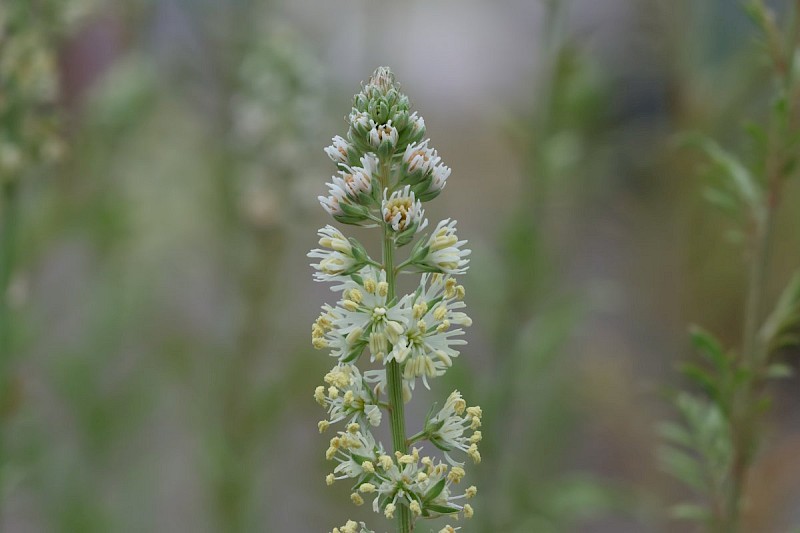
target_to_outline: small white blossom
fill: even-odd
[[[317,401],[327,408],[329,417],[328,424],[334,424],[342,421],[367,423],[371,426],[376,427],[380,425],[382,414],[376,403],[375,396],[367,387],[357,367],[349,364],[338,364],[326,375],[324,380],[328,387],[334,386],[338,392],[334,398],[328,394],[321,397],[316,397]],[[324,423],[322,427],[327,427]]]
[[[464,335],[464,330],[453,326],[470,326],[472,321],[465,313],[456,310],[466,307],[462,300],[463,290],[450,275],[426,274],[422,276],[419,290],[415,293],[405,296],[398,304],[401,320],[408,325],[386,360],[396,360],[404,365],[403,377],[413,391],[416,378],[421,377],[426,388],[429,388],[428,378],[440,377],[452,364],[452,359],[458,357],[459,352],[455,347],[467,343],[458,337]]]
[[[372,127],[369,133],[369,140],[371,145],[376,149],[386,142],[388,142],[389,146],[395,146],[398,139],[398,130],[392,126],[392,121],[390,120],[385,124],[375,124],[374,121],[371,123]]]
[[[426,174],[432,170],[441,160],[435,149],[428,147],[429,138],[424,141],[419,143],[412,143],[407,146],[403,156],[403,160],[409,173],[421,172],[422,174]]]
[[[420,262],[448,274],[462,274],[467,271],[469,260],[465,258],[470,255],[471,250],[461,248],[468,241],[464,240],[459,241],[456,235],[456,220],[445,219],[439,223],[426,244],[429,250],[427,256]]]
[[[325,152],[334,163],[343,164],[348,161],[348,155],[351,147],[347,140],[338,135],[332,138],[333,144],[325,148]]]
[[[328,225],[318,231],[319,244],[327,249],[313,249],[306,256],[319,259],[320,261],[311,265],[316,271],[314,277],[316,281],[327,281],[336,279],[344,273],[357,266],[359,262],[353,255],[353,249],[351,244],[340,231],[332,226]]]
[[[372,188],[372,177],[377,167],[377,161],[374,155],[368,154],[361,158],[362,167],[350,167],[343,164],[344,169],[338,172],[338,176],[332,177],[331,182],[326,184],[328,188],[328,196],[319,196],[318,198],[322,207],[331,215],[340,215],[345,214],[341,204],[353,204],[358,200],[360,194],[370,195]]]
[[[395,191],[387,198],[387,190],[384,190],[384,196],[382,210],[384,219],[391,227],[396,232],[401,232],[412,227],[416,227],[417,232],[427,226],[428,221],[424,217],[424,210],[420,201],[416,199],[413,192],[408,185],[402,189]]]
[[[468,455],[476,462],[480,462],[480,455],[477,451],[477,445],[482,437],[481,432],[475,429],[480,426],[481,408],[468,408],[459,391],[455,390],[448,398],[443,408],[433,417],[429,420],[427,426],[430,430],[429,439],[439,447],[449,451],[458,450]],[[451,458],[449,454],[445,453],[448,462],[454,465],[462,464]],[[464,434],[470,432],[469,436]]]

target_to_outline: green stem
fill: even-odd
[[[404,454],[407,452],[406,441],[402,374],[400,365],[395,359],[387,364],[387,382],[391,431],[394,451]],[[395,284],[396,272],[394,266],[394,243],[389,225],[384,222],[383,227],[383,266],[385,270],[388,287],[387,301],[391,302],[395,297]],[[397,509],[397,533],[410,533],[413,529],[410,511],[407,505],[399,505]],[[384,186],[388,185],[389,179],[389,161],[383,165],[382,175]]]

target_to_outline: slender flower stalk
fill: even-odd
[[[465,475],[463,457],[479,463],[481,407],[468,407],[458,390],[451,394],[440,411],[433,407],[421,431],[407,437],[404,405],[411,400],[418,380],[428,389],[432,380],[444,374],[458,356],[465,327],[471,326],[471,319],[463,312],[465,291],[453,276],[467,272],[470,251],[464,247],[467,241],[457,239],[455,220],[446,219],[437,225],[432,235],[419,235],[428,225],[423,205],[440,194],[451,171],[424,138],[425,120],[410,111],[408,98],[400,91],[389,68],[379,67],[355,98],[346,137],[336,136],[325,152],[339,169],[328,185],[328,195],[318,197],[322,208],[340,223],[381,229],[381,261],[373,260],[361,243],[329,225],[318,231],[320,248],[309,251],[316,281],[333,283],[331,289],[339,296],[336,305],[325,305],[312,327],[312,345],[327,352],[338,361],[314,392],[314,399],[327,410],[327,417],[318,423],[321,434],[337,423],[345,426],[331,438],[325,458],[338,463],[326,478],[327,485],[346,479],[353,480],[352,503],[361,505],[371,498],[373,511],[395,521],[398,533],[410,533],[419,519],[445,516],[471,518],[474,508],[464,501],[478,494],[475,486],[457,490]],[[422,274],[415,292],[397,297],[396,278],[401,272]],[[391,430],[391,446],[384,446],[371,432],[387,419]],[[368,533],[365,523],[349,521],[332,533]],[[401,262],[396,259],[397,251],[417,240]],[[425,441],[441,455],[423,453]],[[447,526],[440,531],[447,533],[460,529]]]

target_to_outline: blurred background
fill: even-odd
[[[742,127],[767,115],[770,84],[753,26],[734,0],[458,0],[394,2],[379,0],[4,0],[0,7],[0,176],[3,188],[0,329],[3,445],[0,449],[0,530],[12,532],[318,532],[358,517],[378,532],[393,527],[381,517],[349,503],[347,486],[325,487],[325,440],[315,426],[322,414],[311,395],[332,361],[310,347],[310,325],[332,293],[312,280],[305,252],[316,245],[316,229],[329,222],[316,200],[334,169],[322,150],[334,135],[344,133],[352,96],[377,65],[390,65],[426,125],[433,144],[453,171],[447,190],[426,209],[431,221],[453,216],[473,249],[471,270],[462,278],[474,323],[458,364],[407,412],[410,428],[455,387],[484,409],[483,461],[467,481],[479,486],[475,517],[464,530],[488,532],[654,532],[691,530],[666,512],[685,490],[659,469],[656,423],[675,416],[664,391],[683,384],[675,367],[690,354],[687,326],[698,322],[733,346],[740,340],[744,279],[741,248],[725,235],[731,224],[704,201],[703,159],[674,142],[678,132],[702,131],[742,154],[750,148]],[[795,377],[776,384],[747,509],[747,532],[785,532],[800,523],[800,381]],[[780,212],[770,274],[770,295],[777,294],[800,261],[800,186],[793,182]],[[422,523],[419,531],[438,530],[442,523]],[[781,14],[789,1],[772,3]]]

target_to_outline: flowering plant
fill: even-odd
[[[326,479],[328,486],[339,480],[352,479],[352,503],[359,505],[371,497],[373,510],[397,521],[398,532],[411,532],[417,519],[446,516],[471,518],[473,510],[470,504],[462,501],[476,496],[477,488],[456,489],[465,475],[463,456],[480,463],[481,407],[468,407],[459,391],[453,391],[439,411],[433,406],[420,431],[408,438],[405,431],[404,403],[410,401],[418,380],[428,389],[431,380],[444,374],[459,354],[458,347],[465,344],[463,327],[471,326],[471,319],[463,312],[465,289],[453,277],[467,271],[469,251],[456,235],[456,221],[442,220],[430,235],[418,236],[428,225],[423,204],[439,196],[451,171],[425,139],[424,119],[410,111],[409,100],[398,88],[390,69],[379,67],[355,98],[346,137],[337,136],[325,151],[339,169],[319,203],[339,223],[380,229],[382,233],[382,260],[373,259],[361,243],[329,225],[319,230],[319,248],[309,252],[317,281],[333,282],[331,289],[339,296],[336,305],[325,305],[312,327],[312,346],[327,352],[338,361],[314,392],[315,400],[327,410],[327,417],[318,424],[321,433],[337,422],[343,426],[331,439],[325,457],[337,463]],[[415,292],[398,297],[395,280],[401,271],[422,274]],[[393,445],[385,446],[371,433],[388,417]],[[352,533],[369,531],[364,524],[351,521],[332,532]],[[416,240],[405,260],[395,265],[395,252]],[[442,458],[423,453],[422,441],[442,451]],[[367,360],[371,368],[359,369]],[[447,525],[442,532],[456,531]]]

